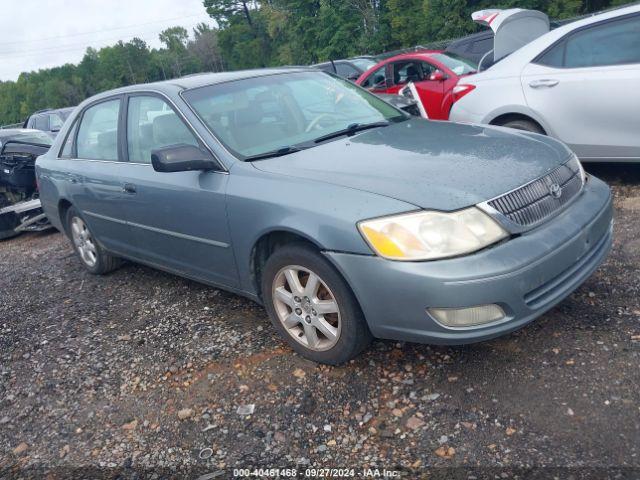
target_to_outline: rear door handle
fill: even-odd
[[[124,193],[131,194],[135,194],[136,192],[136,186],[133,184],[129,183],[125,183],[122,189]]]
[[[541,79],[539,80],[534,80],[529,83],[530,87],[535,89],[542,88],[550,88],[556,86],[559,82],[558,80],[552,79]]]

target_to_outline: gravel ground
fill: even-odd
[[[530,326],[501,339],[463,347],[438,347],[378,341],[362,356],[341,368],[312,364],[293,353],[275,334],[263,309],[246,299],[132,263],[105,277],[96,277],[84,272],[66,239],[59,233],[28,234],[0,244],[0,478],[37,477],[47,472],[49,478],[96,478],[100,476],[127,478],[174,478],[211,473],[207,478],[233,478],[233,468],[297,467],[300,478],[307,467],[354,468],[358,477],[368,468],[393,470],[402,478],[512,478],[516,477],[557,478],[636,478],[640,477],[640,166],[594,166],[589,169],[613,185],[616,209],[615,244],[607,263],[570,297]]]

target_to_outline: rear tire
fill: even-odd
[[[16,214],[12,212],[11,212],[0,215],[0,240],[4,240],[12,238],[20,234],[21,233],[14,230],[20,223]]]
[[[500,126],[502,126],[518,130],[528,131],[529,132],[541,134],[545,134],[544,130],[536,123],[530,120],[524,119],[514,119],[501,124]]]
[[[100,275],[108,273],[119,267],[122,263],[121,259],[113,256],[105,251],[95,239],[86,223],[76,208],[72,206],[66,211],[66,230],[78,257],[86,270],[93,274]]]
[[[296,352],[305,357],[316,362],[337,365],[348,361],[356,356],[368,346],[372,338],[360,307],[346,281],[322,255],[311,247],[301,243],[287,245],[276,250],[268,259],[263,270],[261,282],[265,307],[275,328]]]

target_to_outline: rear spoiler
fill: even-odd
[[[473,21],[481,25],[490,27],[494,33],[494,39],[493,58],[494,62],[499,60],[551,30],[548,16],[541,11],[515,8],[513,9],[487,9],[474,12],[471,16]]]

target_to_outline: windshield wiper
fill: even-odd
[[[390,123],[385,121],[386,122],[375,122],[366,124],[354,123],[341,130],[336,131],[319,137],[314,140],[314,143],[320,143],[327,140],[339,137],[345,135],[351,136],[357,132],[369,129],[380,127],[385,127],[390,125]]]
[[[303,149],[295,146],[284,146],[279,149],[245,157],[243,161],[251,161],[271,158],[278,157],[297,152],[301,151]]]

